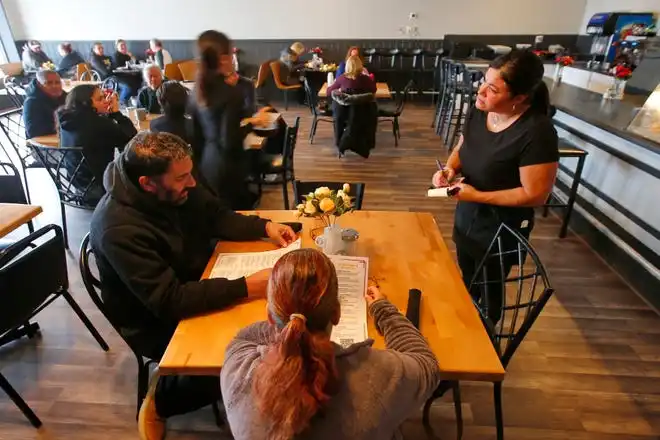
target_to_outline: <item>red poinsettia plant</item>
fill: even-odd
[[[567,56],[559,56],[555,58],[556,63],[561,65],[565,67],[570,66],[574,64],[574,60],[571,56],[565,55]]]
[[[615,78],[618,79],[623,80],[627,80],[631,78],[633,71],[632,69],[624,65],[618,65],[613,68],[613,73]]]
[[[155,54],[156,53],[149,48],[145,50],[145,54],[148,58],[154,56]]]
[[[320,47],[315,47],[310,50],[310,53],[312,53],[320,56],[321,55],[324,53]]]
[[[233,47],[232,52],[235,54],[239,53],[240,49],[236,47]]]

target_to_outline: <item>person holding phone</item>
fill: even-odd
[[[82,154],[68,154],[66,167],[74,177],[73,182],[74,186],[82,191],[86,190],[86,197],[89,204],[95,205],[104,193],[102,185],[103,174],[107,166],[114,158],[115,149],[123,150],[124,146],[138,132],[130,119],[120,113],[117,93],[106,95],[99,87],[92,85],[78,85],[68,94],[64,106],[58,112],[57,117],[59,126],[60,142],[60,147],[82,147]],[[87,166],[77,169],[84,156]]]
[[[478,281],[499,280],[488,285],[488,302],[481,288],[477,286],[470,292],[474,299],[488,305],[487,315],[494,324],[500,320],[503,294],[499,261],[486,262],[486,279],[475,271],[501,224],[505,224],[528,238],[534,226],[534,207],[544,204],[553,187],[558,166],[558,137],[551,118],[553,112],[547,87],[543,81],[544,69],[541,59],[529,51],[514,51],[493,61],[478,92],[476,107],[470,113],[463,133],[444,167],[433,175],[433,185],[438,188],[452,183],[459,172],[465,180],[454,185],[459,190],[454,196],[457,200],[453,238],[456,245],[459,266],[466,286],[470,286],[473,279]],[[514,264],[518,263],[516,254],[515,258],[505,258],[505,276]],[[515,244],[504,241],[504,250],[515,250]]]
[[[221,375],[222,394],[233,438],[237,440],[311,438],[321,440],[363,440],[399,438],[401,424],[424,403],[438,386],[440,375],[437,361],[423,336],[376,287],[370,287],[364,296],[377,329],[384,335],[386,350],[374,349],[370,339],[347,346],[340,346],[331,341],[332,328],[339,323],[342,314],[338,293],[338,279],[334,265],[324,253],[309,248],[291,251],[280,258],[273,268],[267,287],[267,321],[255,323],[239,331],[227,348]]]

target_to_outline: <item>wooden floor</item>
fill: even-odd
[[[533,245],[538,249],[557,291],[512,361],[504,386],[504,410],[507,439],[627,440],[660,438],[660,318],[574,234],[558,240],[559,220],[550,218],[540,220],[533,234]],[[111,346],[110,353],[104,353],[64,303],[54,304],[37,318],[42,328],[41,339],[20,341],[0,349],[0,368],[42,419],[45,427],[36,432],[4,394],[0,393],[0,439],[120,440],[137,438],[134,410],[136,365],[132,354],[86,296],[77,269],[77,246],[88,227],[90,213],[69,208],[72,249],[70,263],[71,290]],[[439,142],[429,127],[432,112],[429,106],[407,107],[401,122],[402,141],[395,149],[389,125],[381,125],[377,148],[368,160],[350,154],[339,160],[332,146],[330,125],[321,122],[314,146],[306,142],[311,119],[301,108],[285,114],[289,123],[297,113],[303,117],[296,157],[297,177],[304,179],[367,182],[364,209],[430,211],[435,215],[450,248],[454,202],[424,197],[435,167],[435,158],[444,156]],[[463,383],[465,440],[494,439],[492,385]],[[210,408],[171,420],[169,439],[226,439],[213,424]],[[45,207],[39,223],[60,222],[54,190],[38,169],[29,172],[36,201]],[[445,439],[455,438],[452,405],[446,400],[433,405],[432,419],[435,432]],[[426,438],[417,413],[403,426],[407,439]],[[261,208],[282,209],[281,191],[274,187],[265,196]]]

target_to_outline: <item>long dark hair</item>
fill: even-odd
[[[339,381],[334,352],[327,329],[339,315],[338,282],[336,272],[332,262],[322,253],[313,249],[299,249],[284,255],[275,265],[268,284],[268,304],[269,320],[274,328],[275,338],[268,346],[262,362],[253,376],[253,394],[257,408],[269,423],[269,440],[288,440],[305,431],[311,420],[337,390]]]
[[[167,81],[161,85],[156,92],[156,96],[164,114],[174,118],[181,118],[185,115],[188,99],[188,93],[187,89],[176,81]]]
[[[221,62],[221,56],[230,54],[231,43],[228,37],[223,33],[213,30],[207,30],[198,36],[197,43],[199,58],[199,63],[197,75],[197,83],[196,88],[197,100],[203,105],[207,105],[209,98],[213,94],[214,80]]]
[[[99,86],[88,84],[83,84],[75,87],[69,92],[66,98],[65,103],[58,111],[58,114],[62,114],[66,112],[73,112],[79,110],[93,110],[92,97],[95,91],[99,89]]]
[[[500,76],[508,86],[512,96],[527,95],[531,110],[537,113],[544,114],[550,116],[554,113],[554,107],[551,106],[549,90],[543,80],[544,72],[544,68],[542,60],[532,52],[525,50],[516,50],[495,59],[489,67],[499,70]]]

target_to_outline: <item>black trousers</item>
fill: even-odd
[[[160,417],[166,418],[195,411],[211,404],[222,400],[219,375],[217,376],[166,376],[160,377],[155,391],[155,397],[156,411]]]
[[[482,269],[478,274],[476,273],[481,259],[476,259],[464,249],[457,245],[457,251],[458,263],[461,270],[464,283],[473,299],[477,303],[494,325],[501,319],[502,315],[503,296],[505,292],[503,288],[502,265],[497,257],[489,258],[484,266],[486,279],[484,281],[484,273]],[[503,266],[505,280],[513,265],[505,260]],[[483,284],[470,287],[473,277],[476,282],[488,282],[487,287]]]

